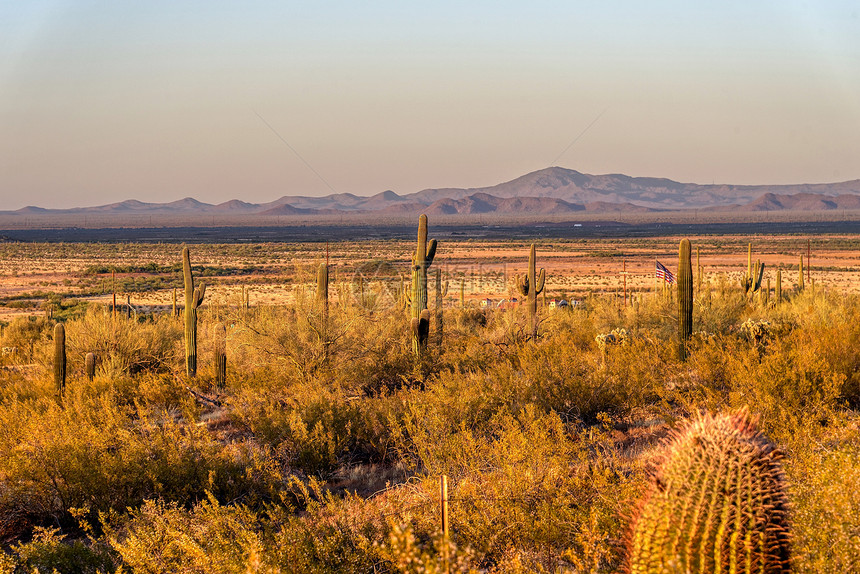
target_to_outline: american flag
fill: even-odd
[[[669,284],[675,283],[675,278],[673,274],[663,265],[658,261],[656,261],[656,277],[664,279]]]

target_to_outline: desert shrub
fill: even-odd
[[[11,547],[11,554],[0,557],[0,572],[25,572],[37,574],[51,574],[55,572],[81,574],[95,574],[112,573],[115,569],[115,557],[108,546],[98,541],[69,540],[62,536],[57,529],[43,528],[35,528],[31,541],[17,543]]]
[[[267,479],[249,470],[255,465],[254,452],[241,444],[224,447],[204,427],[193,424],[193,413],[167,410],[157,406],[122,403],[114,393],[89,394],[89,386],[69,387],[61,405],[50,393],[29,401],[7,401],[0,405],[0,424],[4,429],[0,442],[0,463],[3,469],[3,488],[0,492],[0,531],[6,535],[47,520],[68,523],[71,508],[87,508],[92,518],[97,511],[135,507],[146,498],[156,496],[185,503],[199,499],[206,489],[225,499],[271,492]]]
[[[294,469],[317,475],[328,475],[337,468],[339,460],[353,443],[353,410],[344,399],[343,395],[312,383],[292,384],[286,389],[276,389],[241,390],[231,402],[231,416],[238,424],[248,428],[259,440],[273,447],[284,462]]]
[[[79,373],[83,372],[83,359],[87,352],[94,352],[99,358],[98,371],[110,376],[135,374],[146,371],[155,372],[170,372],[179,365],[181,356],[180,345],[183,335],[181,323],[170,317],[164,316],[153,322],[141,322],[118,315],[114,320],[106,307],[91,306],[81,320],[67,323],[67,345],[71,368]]]
[[[4,331],[3,338],[3,347],[16,348],[18,356],[25,362],[32,362],[35,356],[36,348],[51,338],[54,322],[42,316],[36,317],[15,317]]]
[[[836,437],[832,435],[809,450],[793,449],[786,462],[793,503],[793,543],[796,571],[802,573],[837,573],[857,571],[860,566],[860,433],[855,422],[844,421],[849,430]]]
[[[380,554],[378,546],[384,541],[388,528],[385,512],[372,502],[367,502],[354,495],[348,494],[341,498],[324,493],[316,486],[311,493],[306,491],[304,500],[305,516],[287,515],[282,518],[283,526],[274,535],[273,558],[285,571],[318,574],[381,572],[392,571],[385,567],[386,561]]]
[[[723,338],[716,343],[708,342],[694,349],[690,362],[692,368],[687,374],[690,382],[683,385],[678,394],[691,409],[706,407],[711,410],[747,408],[752,412],[761,415],[762,427],[768,435],[778,440],[788,439],[800,428],[812,421],[818,424],[827,423],[838,405],[846,380],[845,374],[837,371],[826,359],[803,344],[803,336],[796,332],[769,344],[764,352],[739,338]]]
[[[566,427],[556,414],[541,414],[532,406],[525,406],[516,414],[504,409],[489,419],[485,425],[454,425],[433,413],[412,411],[403,421],[403,447],[425,474],[419,486],[424,500],[432,501],[439,474],[448,474],[450,481],[452,538],[459,546],[469,547],[482,567],[509,568],[503,564],[526,561],[533,570],[542,567],[551,571],[565,565],[591,571],[608,570],[619,561],[612,544],[621,537],[624,525],[620,515],[623,506],[630,503],[638,472],[633,473],[613,454],[601,432],[580,432],[580,427]],[[433,517],[426,516],[414,524],[418,532],[433,532]]]
[[[268,571],[263,546],[263,538],[259,517],[244,506],[222,506],[211,496],[187,510],[175,502],[168,503],[149,500],[126,516],[115,514],[109,518],[105,529],[107,540],[123,566],[138,574],[157,574],[165,572],[188,573],[223,573]]]

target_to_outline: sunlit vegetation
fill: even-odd
[[[748,412],[759,420],[757,427],[785,453],[793,566],[796,572],[850,572],[860,563],[860,299],[825,287],[796,291],[786,275],[782,303],[745,293],[736,276],[712,270],[695,292],[692,332],[685,362],[678,355],[677,297],[640,289],[630,301],[614,292],[579,292],[580,306],[550,309],[539,300],[537,338],[525,306],[482,310],[473,296],[460,306],[458,278],[452,274],[444,309],[444,336],[440,346],[432,333],[419,359],[413,351],[409,309],[390,246],[349,244],[332,256],[340,263],[360,253],[367,274],[332,271],[327,312],[312,287],[320,253],[263,263],[264,250],[239,245],[245,262],[209,274],[218,279],[271,265],[291,293],[288,302],[243,305],[239,298],[213,301],[208,291],[197,318],[197,377],[187,378],[182,320],[167,309],[114,313],[109,305],[56,298],[54,312],[14,318],[3,331],[0,383],[0,534],[6,542],[0,572],[466,572],[613,572],[624,568],[631,516],[647,488],[649,470],[671,430],[701,412]],[[177,248],[172,259],[127,269],[110,258],[81,267],[77,277],[110,281],[110,272],[155,274],[181,290],[182,279]],[[64,322],[69,370],[62,395],[53,380],[53,325]],[[223,389],[216,386],[216,324],[227,332],[227,381]],[[193,250],[195,280],[205,282],[219,252],[212,245]],[[450,541],[440,535],[439,476],[448,476]],[[95,378],[86,378],[84,357],[91,352],[97,357]],[[559,277],[546,279],[551,299],[561,293]],[[144,253],[164,253],[146,246],[123,246]],[[538,266],[549,247],[538,245]]]

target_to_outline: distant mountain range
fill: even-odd
[[[167,203],[148,203],[132,200],[100,206],[65,209],[49,209],[30,206],[14,211],[0,211],[1,215],[100,214],[128,215],[132,214],[304,216],[349,214],[412,215],[465,215],[486,214],[509,215],[553,215],[582,212],[597,213],[641,212],[710,209],[722,211],[783,211],[860,210],[860,180],[823,184],[771,185],[744,186],[740,185],[704,185],[676,182],[668,179],[633,177],[618,174],[606,175],[591,175],[559,167],[552,167],[530,173],[507,182],[488,187],[427,189],[402,196],[388,190],[366,198],[345,192],[322,197],[286,196],[268,203],[251,203],[235,200],[215,205],[189,198]]]

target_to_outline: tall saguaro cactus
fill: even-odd
[[[227,358],[226,351],[226,328],[223,323],[219,323],[214,326],[213,333],[215,361],[215,372],[216,388],[223,389],[226,385]]]
[[[776,276],[775,301],[776,305],[780,305],[782,301],[782,276],[781,269],[778,269]]]
[[[679,246],[679,262],[677,279],[679,316],[678,323],[679,340],[678,347],[678,355],[680,360],[687,360],[687,344],[692,333],[693,299],[693,282],[691,256],[691,245],[689,239],[683,239]]]
[[[804,277],[803,260],[803,256],[801,253],[799,261],[799,268],[798,289],[802,292],[805,288]]]
[[[53,368],[54,380],[57,390],[58,396],[62,397],[64,393],[66,382],[67,362],[65,329],[63,323],[56,323],[54,330],[54,359]]]
[[[322,320],[321,333],[324,356],[327,360],[329,352],[328,327],[329,319],[329,271],[327,263],[321,263],[318,269],[317,282],[316,298],[322,314]]]
[[[186,372],[189,378],[196,376],[197,368],[197,321],[198,309],[204,299],[205,291],[205,283],[195,288],[191,267],[189,250],[186,246],[182,251],[185,297],[185,338]]]
[[[318,268],[317,279],[316,299],[324,307],[327,313],[328,308],[329,292],[329,274],[328,265],[322,262]]]
[[[529,259],[529,264],[527,273],[518,277],[517,284],[519,290],[522,295],[527,298],[527,304],[530,320],[530,324],[531,334],[534,339],[537,335],[538,327],[537,304],[537,296],[544,290],[546,274],[545,269],[541,268],[539,272],[536,272],[536,258],[535,245],[531,243]]]
[[[441,347],[443,340],[443,300],[447,295],[449,287],[448,281],[442,282],[441,271],[437,269],[436,273],[435,292],[435,330],[436,344]]]
[[[419,218],[419,224],[417,242],[417,246],[412,258],[411,307],[411,317],[413,321],[412,336],[412,347],[416,356],[420,356],[422,348],[426,346],[427,336],[421,336],[423,327],[421,323],[423,311],[427,310],[427,272],[434,259],[437,247],[437,242],[434,238],[428,241],[428,224],[426,215],[422,214]],[[428,330],[429,328],[429,316],[428,318]]]
[[[734,415],[700,416],[670,438],[663,458],[633,522],[628,551],[628,567],[631,574],[666,574],[678,572],[705,574],[715,573],[740,574],[765,573],[780,574],[789,572],[789,542],[785,485],[780,462],[782,455],[758,429],[745,411]]]

